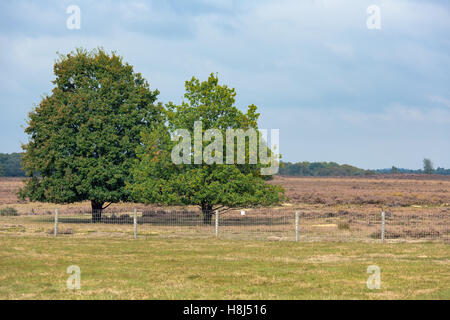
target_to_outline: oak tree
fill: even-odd
[[[149,132],[162,121],[162,105],[155,103],[159,90],[150,90],[148,82],[116,53],[109,54],[102,49],[87,51],[79,48],[75,52],[59,56],[54,65],[55,80],[51,94],[43,97],[42,101],[29,114],[28,125],[25,130],[29,137],[28,142],[23,147],[25,152],[22,163],[27,176],[31,177],[20,192],[21,197],[36,201],[59,203],[69,203],[87,200],[91,202],[93,221],[100,221],[102,210],[112,203],[131,200],[130,193],[124,184],[130,180],[130,170],[136,157],[135,151],[141,140],[141,132],[144,128]]]
[[[249,106],[245,114],[235,106],[235,90],[219,84],[217,76],[211,74],[207,81],[200,82],[196,77],[186,82],[185,101],[178,105],[171,103],[167,104],[167,124],[156,130],[143,132],[142,137],[143,145],[139,146],[137,150],[138,159],[132,171],[133,175],[133,183],[128,185],[135,200],[141,202],[168,205],[196,205],[202,210],[204,223],[209,225],[214,210],[228,210],[232,208],[255,206],[268,206],[280,203],[284,198],[284,191],[281,187],[267,184],[267,177],[261,175],[261,163],[253,164],[249,163],[249,141],[246,141],[246,163],[238,163],[236,157],[232,164],[223,163],[207,163],[203,157],[199,162],[194,159],[196,151],[187,153],[188,163],[174,163],[172,156],[173,149],[180,141],[172,141],[173,134],[179,129],[186,129],[191,135],[189,144],[193,145],[195,141],[191,140],[195,134],[195,123],[201,121],[202,125],[201,132],[203,138],[208,129],[218,129],[224,136],[227,129],[257,129],[258,114],[254,105]],[[220,158],[226,154],[225,146],[214,151]],[[213,142],[202,139],[203,149]]]

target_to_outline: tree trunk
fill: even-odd
[[[104,202],[98,202],[94,200],[91,200],[92,216],[92,222],[95,223],[101,222],[102,213],[103,207]]]
[[[203,222],[206,225],[210,225],[211,223],[213,211],[212,209],[212,205],[208,204],[202,204]]]

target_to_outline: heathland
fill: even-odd
[[[237,240],[206,238],[169,238],[150,236],[137,239],[106,236],[74,235],[62,235],[55,238],[48,234],[31,233],[9,227],[0,228],[0,299],[260,299],[450,299],[450,246],[444,241],[404,241],[383,243],[350,241],[332,241],[306,242]],[[361,215],[377,213],[383,210],[396,214],[434,214],[443,217],[450,215],[450,178],[442,176],[392,175],[372,177],[275,177],[270,183],[283,185],[290,200],[274,210],[297,210],[322,214],[344,212]],[[15,194],[22,184],[20,178],[2,178],[0,182],[0,210],[11,206],[21,216],[45,214],[57,208],[63,212],[77,212],[89,209],[90,204],[86,202],[64,205],[20,201]],[[81,270],[81,290],[70,290],[66,288],[67,268],[71,265],[78,265]],[[379,266],[381,271],[381,288],[377,290],[367,289],[367,267],[371,265]],[[146,207],[140,204],[114,204],[113,209],[125,211],[135,206]]]

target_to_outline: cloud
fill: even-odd
[[[267,129],[280,129],[280,151],[286,161],[296,161],[300,159],[307,161],[336,161],[342,163],[347,163],[373,169],[395,165],[403,167],[420,168],[424,156],[431,157],[439,166],[450,167],[450,162],[446,153],[449,147],[450,135],[450,110],[441,108],[432,108],[391,105],[377,112],[369,113],[349,108],[330,109],[304,108],[279,108],[275,110],[271,108],[261,110],[260,127]]]
[[[288,132],[295,132],[299,121],[305,121],[302,125],[318,131],[323,139],[313,139],[317,145],[307,147],[317,151],[333,135],[342,139],[332,139],[335,144],[315,153],[318,160],[353,159],[358,149],[350,141],[355,137],[365,137],[367,143],[382,144],[382,139],[394,139],[408,145],[407,136],[425,126],[429,140],[427,149],[442,146],[442,136],[448,137],[448,104],[450,76],[449,3],[444,1],[390,0],[376,1],[381,9],[382,29],[378,31],[366,29],[367,8],[373,1],[320,0],[300,1],[291,0],[215,1],[112,1],[31,1],[0,2],[0,41],[3,50],[0,54],[0,90],[2,111],[0,152],[18,151],[18,141],[26,139],[20,127],[34,103],[38,103],[41,95],[51,91],[52,67],[58,51],[64,53],[81,46],[89,49],[101,46],[108,50],[115,50],[148,79],[151,86],[161,91],[160,100],[179,102],[184,94],[184,81],[195,75],[203,79],[211,72],[218,72],[220,81],[238,89],[238,105],[241,109],[253,103],[261,109],[263,119],[274,119]],[[81,30],[67,30],[66,25],[66,7],[75,3],[81,7]],[[292,160],[302,160],[306,153],[289,151],[297,149],[297,137],[286,141],[285,147]],[[374,163],[374,154],[369,147],[357,158],[361,167]],[[413,152],[403,149],[406,163],[413,159]],[[439,158],[450,167],[450,155],[444,154]],[[390,137],[377,128],[390,132]]]
[[[354,57],[354,50],[352,45],[343,43],[325,43],[324,46],[330,50],[330,51],[338,56],[346,58],[350,58]]]
[[[441,105],[443,105],[449,108],[450,108],[450,99],[444,98],[445,97],[435,96],[431,96],[430,99],[430,101],[435,102]]]

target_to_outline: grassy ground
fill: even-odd
[[[0,299],[314,299],[404,299],[421,298],[450,299],[450,245],[441,243],[397,243],[393,244],[361,243],[309,243],[252,241],[230,241],[210,239],[145,239],[131,240],[108,238],[83,239],[61,236],[56,239],[49,237],[0,235]],[[69,265],[78,265],[81,269],[81,290],[72,291],[66,288],[66,270]],[[368,265],[378,265],[381,269],[381,290],[370,290],[366,288],[367,272]]]

